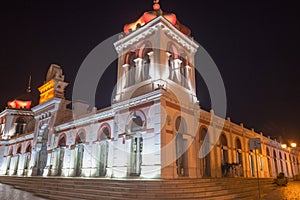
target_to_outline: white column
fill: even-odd
[[[154,52],[152,51],[148,53],[147,53],[149,57],[150,62],[149,64],[148,71],[149,69],[148,73],[149,79],[153,78],[154,76],[154,68],[153,70],[154,66],[153,67],[154,59]],[[148,78],[147,76],[146,78]]]
[[[182,61],[179,59],[175,59],[173,62],[175,74],[178,81],[178,84],[181,84],[181,76],[180,69]]]
[[[143,59],[141,58],[137,58],[133,61],[136,63],[135,80],[135,83],[137,83],[141,82],[141,78],[142,70]]]
[[[194,92],[194,88],[192,87],[191,80],[191,67],[188,65],[186,65],[185,68],[186,74],[186,78],[185,76],[186,80],[186,85],[187,83],[186,87],[191,90],[192,90],[193,94]]]
[[[128,72],[129,64],[125,64],[122,66],[124,70],[123,76],[122,74],[121,80],[117,80],[120,81],[121,81],[121,88],[123,89],[129,85],[129,81],[128,76],[129,76]],[[119,92],[121,92],[120,90]]]
[[[174,80],[174,65],[173,61],[170,61],[170,57],[172,54],[168,52],[166,52],[167,56],[167,60],[166,65],[167,65],[169,69],[168,68],[169,73],[168,77],[170,80]],[[169,66],[169,62],[170,64],[172,66]]]

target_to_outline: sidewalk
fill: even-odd
[[[275,189],[262,199],[267,200],[300,200],[300,181],[290,181],[287,186],[277,186],[276,189]]]
[[[37,197],[32,194],[28,192],[23,191],[16,189],[15,189],[11,186],[3,184],[0,183],[0,200],[46,200],[40,197]]]

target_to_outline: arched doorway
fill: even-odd
[[[140,176],[141,172],[142,159],[143,143],[143,138],[141,132],[144,128],[145,124],[145,117],[141,111],[136,111],[132,116],[130,124],[131,143],[131,147],[130,166],[130,173],[129,171],[130,176]]]
[[[62,175],[62,171],[64,158],[66,143],[66,137],[64,133],[63,135],[61,135],[59,140],[58,143],[59,150],[57,160],[58,158],[57,176],[61,176]]]
[[[276,152],[274,149],[273,154],[273,155],[275,170],[275,176],[279,175],[278,174],[278,166]]]
[[[176,142],[176,161],[177,175],[180,176],[187,176],[189,175],[188,170],[188,157],[187,140],[183,137],[187,130],[186,122],[185,122],[184,118],[178,116],[175,122],[175,127],[177,132],[175,140]]]
[[[31,156],[32,148],[31,143],[29,143],[26,148],[24,158],[24,175],[27,175],[28,173],[29,167],[30,169],[30,164]]]
[[[43,139],[38,141],[37,140],[37,144],[41,145],[41,149],[38,153],[37,166],[37,172],[36,172],[38,176],[39,176],[43,175],[44,171],[45,166],[46,167],[48,155],[47,150],[47,144],[48,138],[49,128],[48,124],[43,124],[41,128],[38,133],[38,137],[40,137]]]
[[[108,155],[109,147],[109,141],[111,137],[110,129],[109,125],[105,125],[101,127],[98,135],[99,147],[99,176],[106,176],[107,170]]]
[[[267,156],[268,167],[269,177],[272,177],[273,176],[272,171],[271,159],[270,154],[269,148],[266,148],[266,152]]]
[[[206,155],[200,155],[200,167],[201,177],[210,177],[211,175],[210,157],[210,152]],[[199,141],[200,153],[208,151],[209,145],[209,138],[207,134],[207,129],[203,128],[200,132]],[[201,147],[203,150],[205,151],[201,151]],[[207,138],[206,140],[204,139]]]
[[[282,154],[282,152],[279,152],[280,163],[281,171],[282,172],[284,173],[284,162]]]
[[[243,161],[242,150],[242,146],[241,142],[239,138],[237,138],[236,141],[236,150],[237,170],[236,175],[242,177],[243,175]]]
[[[6,161],[6,174],[4,175],[9,175],[10,168],[11,162],[13,155],[13,146],[11,146],[10,148],[9,146],[8,156],[7,154]]]
[[[292,177],[294,177],[295,173],[294,174],[293,161],[292,156],[293,155],[289,154],[290,164],[291,169]]]
[[[82,170],[83,159],[85,143],[86,143],[86,134],[84,132],[80,132],[77,134],[76,141],[76,149],[75,147],[76,155],[76,162],[75,167],[76,169],[75,176],[81,176]]]
[[[285,162],[286,168],[287,176],[290,176],[290,171],[288,165],[288,160],[287,155],[288,154],[284,153]],[[293,176],[292,174],[291,176]]]
[[[227,177],[229,174],[229,168],[228,151],[228,145],[226,136],[223,132],[220,137],[220,138],[219,142],[220,140],[221,157],[221,163],[222,175],[223,177]]]
[[[19,164],[20,157],[22,153],[21,150],[22,150],[22,146],[20,145],[18,145],[17,150],[15,156],[13,156],[13,160],[12,164],[13,164],[10,169],[11,173],[10,171],[10,175],[17,175]]]

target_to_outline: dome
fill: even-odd
[[[186,35],[188,35],[188,37],[191,33],[190,29],[180,23],[177,18],[175,14],[171,13],[165,13],[161,10],[157,0],[154,5],[153,8],[155,10],[147,12],[146,12],[136,21],[132,23],[128,24],[127,23],[124,27],[124,30],[125,34],[128,34],[138,29],[159,16],[163,16],[166,19],[174,26],[180,31]]]
[[[22,109],[29,110],[32,106],[36,104],[36,99],[32,93],[31,92],[30,84],[31,80],[31,78],[30,76],[29,83],[29,84],[26,92],[21,95],[17,97],[12,101],[9,101],[7,104],[8,108],[18,109]]]

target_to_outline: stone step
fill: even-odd
[[[216,179],[187,179],[165,180],[158,179],[154,180],[116,179],[95,178],[91,179],[83,178],[35,177],[7,177],[0,177],[0,182],[12,185],[20,189],[31,192],[48,199],[60,199],[64,200],[77,199],[145,199],[215,199],[251,199],[257,197],[257,179],[228,178]],[[274,186],[271,179],[261,179],[262,193],[267,192]]]

